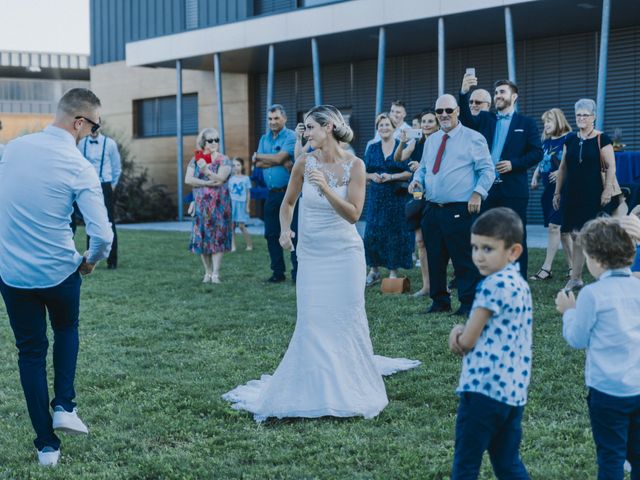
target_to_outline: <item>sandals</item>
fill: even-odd
[[[553,271],[542,268],[540,268],[538,272],[534,275],[530,277],[530,280],[539,281],[550,280],[552,277],[552,272]]]
[[[565,291],[578,290],[584,287],[584,283],[582,280],[570,279],[569,279],[564,288]]]
[[[366,280],[366,286],[368,287],[373,285],[379,281],[380,281],[381,275],[379,272],[371,272],[367,275]]]

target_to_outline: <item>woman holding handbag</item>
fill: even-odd
[[[625,209],[624,202],[615,174],[615,158],[611,140],[608,135],[595,129],[595,121],[596,103],[590,99],[582,99],[575,103],[576,124],[578,128],[577,135],[571,137],[566,140],[563,151],[563,156],[558,173],[552,207],[562,209],[563,222],[561,232],[570,232],[574,243],[572,255],[572,274],[564,289],[577,289],[583,286],[582,275],[585,259],[577,234],[584,224],[602,213],[617,214]]]

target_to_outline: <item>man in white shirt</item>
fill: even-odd
[[[35,444],[41,465],[56,465],[60,455],[60,441],[53,430],[88,434],[88,430],[76,413],[74,382],[79,344],[78,333],[81,275],[91,273],[98,261],[108,256],[113,236],[108,220],[99,180],[95,171],[76,148],[78,141],[99,127],[100,101],[89,89],[75,88],[65,93],[59,102],[54,122],[41,132],[17,138],[9,143],[0,162],[0,289],[16,340],[20,377],[31,421],[36,434]],[[90,248],[82,256],[77,252],[69,222],[75,200],[84,217],[87,231],[91,236]],[[46,373],[47,337],[46,310],[54,333],[54,397],[50,404]]]
[[[79,142],[78,148],[86,159],[93,165],[100,180],[109,221],[111,222],[113,234],[113,241],[111,251],[107,260],[107,269],[113,269],[117,268],[117,236],[114,211],[115,204],[114,191],[119,179],[122,170],[121,163],[121,159],[116,142],[112,139],[101,134],[96,130]],[[90,238],[87,234],[87,249],[89,245]]]
[[[396,130],[394,132],[394,139],[399,139],[402,130],[406,130],[411,128],[411,126],[405,122],[405,119],[407,114],[405,104],[402,100],[396,100],[391,103],[389,111],[389,115],[393,118],[396,126]],[[374,138],[368,142],[365,149],[365,153],[369,146],[372,144],[380,141],[380,136],[376,131]]]
[[[2,157],[5,146],[2,144],[0,144],[0,160]],[[0,132],[2,129],[2,121],[0,121]]]

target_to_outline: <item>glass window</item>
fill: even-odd
[[[134,100],[134,136],[141,138],[165,136],[174,136],[177,134],[176,115],[176,96],[168,96],[154,98]],[[182,96],[182,131],[183,135],[194,135],[198,133],[198,103],[197,94],[186,94]]]

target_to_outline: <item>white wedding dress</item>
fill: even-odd
[[[305,177],[299,208],[297,255],[298,259],[297,290],[297,321],[294,333],[283,359],[272,376],[266,375],[224,394],[222,398],[233,403],[232,408],[252,412],[256,421],[263,421],[268,418],[302,417],[311,418],[326,416],[344,417],[359,416],[371,418],[379,414],[388,403],[382,376],[417,367],[421,362],[401,358],[395,359],[374,355],[369,333],[364,296],[366,269],[363,243],[354,226],[337,214],[321,192],[306,180],[306,172],[317,167],[324,172],[329,184],[342,198],[346,198],[352,162],[347,164],[338,163],[324,164],[310,154],[307,158]]]

